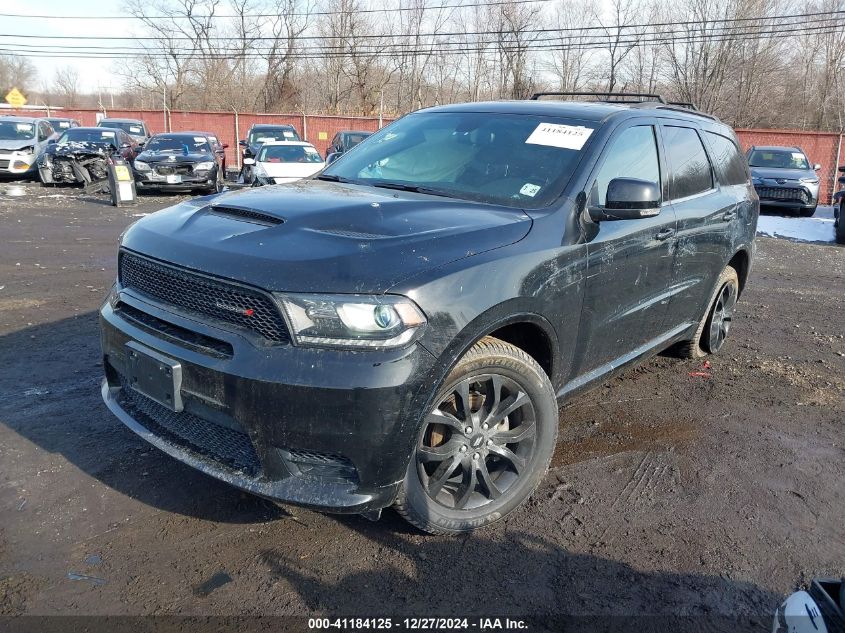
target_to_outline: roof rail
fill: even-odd
[[[585,96],[608,97],[602,100],[611,103],[637,103],[647,101],[655,101],[662,104],[667,104],[666,100],[660,95],[649,93],[623,92],[576,91],[578,92],[542,92],[534,93],[529,100],[539,100],[543,97],[550,96],[572,96],[583,97]],[[635,98],[639,101],[629,101],[628,98]],[[613,97],[619,97],[618,99]]]
[[[670,105],[675,106],[691,110],[698,112],[699,108],[695,104],[691,102],[671,101],[667,103]]]

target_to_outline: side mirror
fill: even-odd
[[[245,140],[239,140],[238,144],[242,147],[247,147],[248,145],[247,141]]]
[[[637,219],[659,215],[661,194],[659,185],[655,182],[631,178],[616,178],[609,182],[606,195],[606,205],[602,208],[590,208],[589,212],[592,219],[598,221]]]
[[[327,165],[332,163],[340,157],[340,154],[339,154],[335,152],[330,152],[328,153],[327,153],[325,162]]]
[[[50,138],[47,142],[49,146],[50,145],[56,144],[58,139],[54,138]]]
[[[221,146],[221,148],[225,150],[225,149],[229,148],[229,144],[227,143],[223,143]]]
[[[813,168],[815,172],[821,170],[822,166],[819,164],[814,164]]]
[[[255,160],[252,158],[244,158],[243,160],[243,164],[246,165],[253,165],[255,164]]]
[[[144,147],[145,145],[145,141],[139,141],[137,144],[137,148],[140,149]]]

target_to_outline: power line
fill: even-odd
[[[74,15],[68,16],[25,14],[14,14],[0,13],[0,17],[31,19],[116,20],[155,20],[196,19],[200,20],[211,19],[272,18],[281,16],[276,13],[266,14],[262,13],[254,14],[217,14],[192,16],[174,15],[161,15],[139,16],[135,15],[121,16],[84,16]],[[546,3],[552,0],[490,0],[492,1],[461,4],[445,4],[429,6],[411,7],[381,8],[355,9],[354,13],[385,13],[419,11],[432,11],[448,9],[458,9],[478,7]],[[300,13],[284,13],[290,17],[327,16],[348,14],[352,11],[315,11]]]
[[[530,42],[519,45],[498,43],[494,46],[482,47],[467,47],[465,43],[455,42],[449,44],[455,48],[424,49],[395,51],[382,48],[376,50],[356,51],[357,54],[379,57],[390,57],[398,54],[437,55],[464,55],[468,53],[483,53],[490,54],[505,51],[520,51],[596,50],[606,48],[608,42],[595,42],[533,46]],[[754,33],[735,33],[708,35],[691,35],[687,37],[681,37],[623,40],[616,42],[619,46],[639,47],[649,45],[659,46],[680,43],[714,42],[723,41],[747,41],[793,37],[815,33],[820,34],[838,33],[842,29],[837,24],[780,31],[776,30]],[[131,59],[136,55],[128,53],[103,53],[96,55],[73,53],[64,54],[54,51],[35,51],[20,53],[13,49],[0,49],[0,54],[7,54],[13,56],[39,58],[49,57],[67,59]],[[207,54],[200,60],[232,60],[261,59],[257,54],[249,52],[239,52],[231,54]],[[319,53],[295,53],[289,56],[294,59],[320,59],[350,56],[348,50]],[[159,58],[169,57],[160,53],[153,53],[148,57]]]
[[[710,24],[728,24],[742,22],[764,22],[797,18],[825,16],[829,19],[845,16],[845,9],[835,11],[804,13],[725,19],[619,25],[525,29],[517,32],[522,33],[554,33],[592,31],[614,31],[620,33],[624,30],[670,26],[694,26]],[[185,36],[170,36],[166,35],[152,36],[59,36],[0,33],[0,38],[102,41],[163,41],[195,41],[199,39],[206,41],[240,41],[244,42],[273,41],[280,39],[297,41],[314,40],[349,39],[351,35],[323,35],[293,36],[282,38],[263,36],[252,37],[240,36],[220,36],[196,38]],[[460,31],[436,33],[417,33],[412,35],[419,37],[436,37],[478,35],[506,35],[515,31],[501,30],[475,31],[474,32]],[[394,36],[407,38],[408,34],[378,34],[364,33],[354,35],[354,39],[376,39]]]
[[[812,26],[830,28],[829,20],[824,17],[791,22],[781,21],[776,25],[754,25],[742,24],[727,26],[705,25],[692,31],[685,29],[658,30],[642,32],[635,34],[624,34],[617,39],[615,35],[590,36],[592,40],[582,40],[580,36],[547,34],[530,39],[527,43],[533,46],[538,43],[574,41],[578,44],[594,44],[601,46],[616,43],[623,45],[635,37],[637,41],[653,36],[665,39],[676,36],[715,36],[723,34],[742,34],[767,33],[767,29],[787,32],[789,27],[799,27],[792,31],[798,33]],[[239,55],[244,52],[238,49],[206,51],[200,48],[169,47],[165,50],[156,50],[143,46],[113,46],[11,43],[5,42],[0,45],[13,46],[41,52],[69,53],[74,52],[91,52],[96,55],[127,54],[160,55],[168,56],[175,54]],[[470,43],[474,45],[489,44],[493,45],[509,41],[500,39],[477,40],[435,41],[428,43],[406,42],[390,42],[373,44],[356,48],[356,52],[365,51],[376,45],[378,51],[387,47],[399,51],[416,47],[421,50],[452,45],[464,45]],[[296,48],[296,53],[315,51],[350,50],[346,43],[316,46],[301,46]],[[273,48],[253,46],[248,49],[250,54],[269,52]],[[398,37],[394,35],[384,35],[385,40]]]

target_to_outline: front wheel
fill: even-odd
[[[458,534],[476,529],[507,516],[531,495],[547,470],[557,439],[558,412],[555,394],[548,376],[533,358],[520,349],[495,338],[487,337],[471,348],[452,371],[435,399],[435,404],[424,420],[395,507],[404,518],[422,530],[434,534]]]

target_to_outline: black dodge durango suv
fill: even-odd
[[[753,259],[758,202],[732,129],[712,117],[663,102],[590,103],[531,101],[448,105],[415,112],[384,128],[310,180],[189,200],[139,220],[120,239],[118,280],[101,310],[105,403],[127,426],[166,453],[212,476],[266,498],[327,511],[376,516],[390,505],[416,526],[431,533],[457,533],[477,528],[508,515],[534,491],[548,467],[558,433],[558,404],[669,346],[692,358],[721,349]]]

